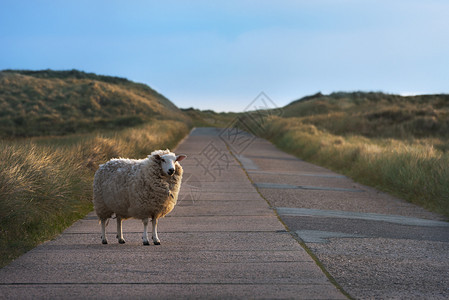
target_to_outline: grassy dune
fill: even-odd
[[[292,103],[284,108],[283,117],[269,116],[263,124],[262,134],[280,148],[305,160],[313,162],[344,174],[364,184],[372,186],[449,217],[449,95],[437,95],[406,97],[376,93],[337,93],[326,96],[319,94]]]
[[[328,95],[317,94],[293,102],[283,108],[283,118],[301,118],[303,123],[310,124],[334,134],[341,135],[355,134],[371,138],[392,138],[404,140],[409,139],[434,137],[448,139],[449,135],[449,95],[426,95],[405,97],[380,93],[371,93],[356,92],[352,93],[335,93]]]
[[[28,140],[4,141],[0,142],[0,207],[0,267],[21,254],[31,249],[43,241],[50,239],[88,212],[92,210],[92,187],[93,175],[99,164],[103,163],[113,157],[128,157],[143,158],[156,148],[172,148],[189,132],[189,126],[182,122],[165,120],[117,132],[60,138],[45,139],[39,138]]]
[[[54,71],[50,70],[36,71],[4,70],[0,72],[0,138],[23,137],[50,135],[62,135],[99,130],[108,130],[134,126],[158,119],[167,119],[187,121],[187,117],[172,103],[163,96],[144,84],[135,83],[123,78],[96,75],[75,70],[67,71]]]

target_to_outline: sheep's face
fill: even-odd
[[[185,155],[181,155],[175,156],[175,154],[171,153],[160,156],[159,159],[161,164],[161,168],[164,175],[171,176],[175,173],[175,165],[177,161],[180,161],[187,157]]]

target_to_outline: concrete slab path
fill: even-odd
[[[185,153],[190,157],[182,162],[185,172],[179,202],[174,211],[159,222],[159,236],[163,245],[145,247],[141,245],[141,221],[130,220],[124,221],[125,245],[115,244],[114,221],[109,226],[109,245],[101,245],[99,222],[93,213],[76,223],[55,239],[39,246],[0,270],[0,298],[97,298],[245,298],[344,299],[347,295],[359,299],[449,299],[449,224],[440,216],[371,188],[359,184],[344,176],[300,160],[277,149],[268,142],[240,131],[197,127],[176,149],[177,153]]]
[[[0,299],[53,298],[73,299],[134,298],[251,298],[342,299],[346,298],[329,279],[318,265],[280,221],[276,212],[259,193],[240,164],[230,152],[230,136],[223,136],[222,130],[197,128],[178,147],[175,152],[186,154],[190,157],[182,162],[185,171],[182,189],[179,201],[173,212],[159,222],[159,236],[163,245],[142,246],[141,236],[142,226],[141,221],[127,220],[123,225],[126,244],[116,244],[114,219],[108,227],[109,245],[101,245],[100,228],[96,217],[93,212],[66,230],[58,237],[37,247],[0,270]],[[282,156],[276,148],[257,155]],[[255,164],[262,166],[258,160]]]
[[[300,160],[279,150],[263,139],[254,139],[238,157],[253,183],[261,194],[277,212],[289,231],[295,234],[316,257],[344,290],[356,299],[449,299],[449,225],[442,216],[429,212],[422,208],[355,182],[350,179],[326,169]]]

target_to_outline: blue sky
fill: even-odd
[[[278,106],[283,106],[294,100],[317,92],[350,91],[358,90],[405,94],[449,93],[449,0],[405,0],[375,1],[369,0],[249,1],[178,1],[52,0],[0,0],[0,69],[76,69],[100,74],[124,77],[134,81],[146,83],[166,96],[178,106],[223,111],[242,111],[262,91]]]

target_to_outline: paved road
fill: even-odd
[[[239,157],[249,177],[262,195],[277,212],[289,231],[295,234],[319,259],[325,268],[352,297],[362,299],[449,299],[449,223],[443,222],[443,218],[426,210],[373,189],[356,183],[352,180],[323,168],[304,162],[280,151],[269,143],[261,139],[254,139]]]
[[[7,298],[126,298],[130,297],[173,298],[256,298],[345,299],[345,293],[359,299],[422,298],[449,298],[449,226],[440,216],[362,185],[329,170],[306,163],[280,151],[266,141],[238,131],[224,131],[208,128],[197,128],[178,147],[177,152],[190,155],[183,163],[185,173],[180,200],[174,211],[159,223],[161,246],[141,246],[141,225],[139,221],[127,220],[124,224],[126,245],[114,244],[114,226],[110,226],[109,245],[101,245],[99,225],[93,213],[76,223],[55,240],[43,244],[0,270],[0,298]],[[333,277],[343,293],[331,282]]]
[[[213,298],[272,298],[337,299],[347,298],[330,281],[307,252],[286,229],[275,212],[260,195],[237,160],[230,153],[223,136],[218,136],[219,131],[214,129],[197,129],[178,146],[177,153],[185,153],[190,157],[183,161],[185,173],[179,203],[173,212],[159,222],[159,236],[163,245],[142,246],[141,236],[142,226],[139,221],[127,220],[123,225],[126,244],[115,243],[114,223],[109,225],[109,245],[101,245],[99,224],[93,212],[73,225],[55,239],[39,246],[0,270],[0,298]]]

